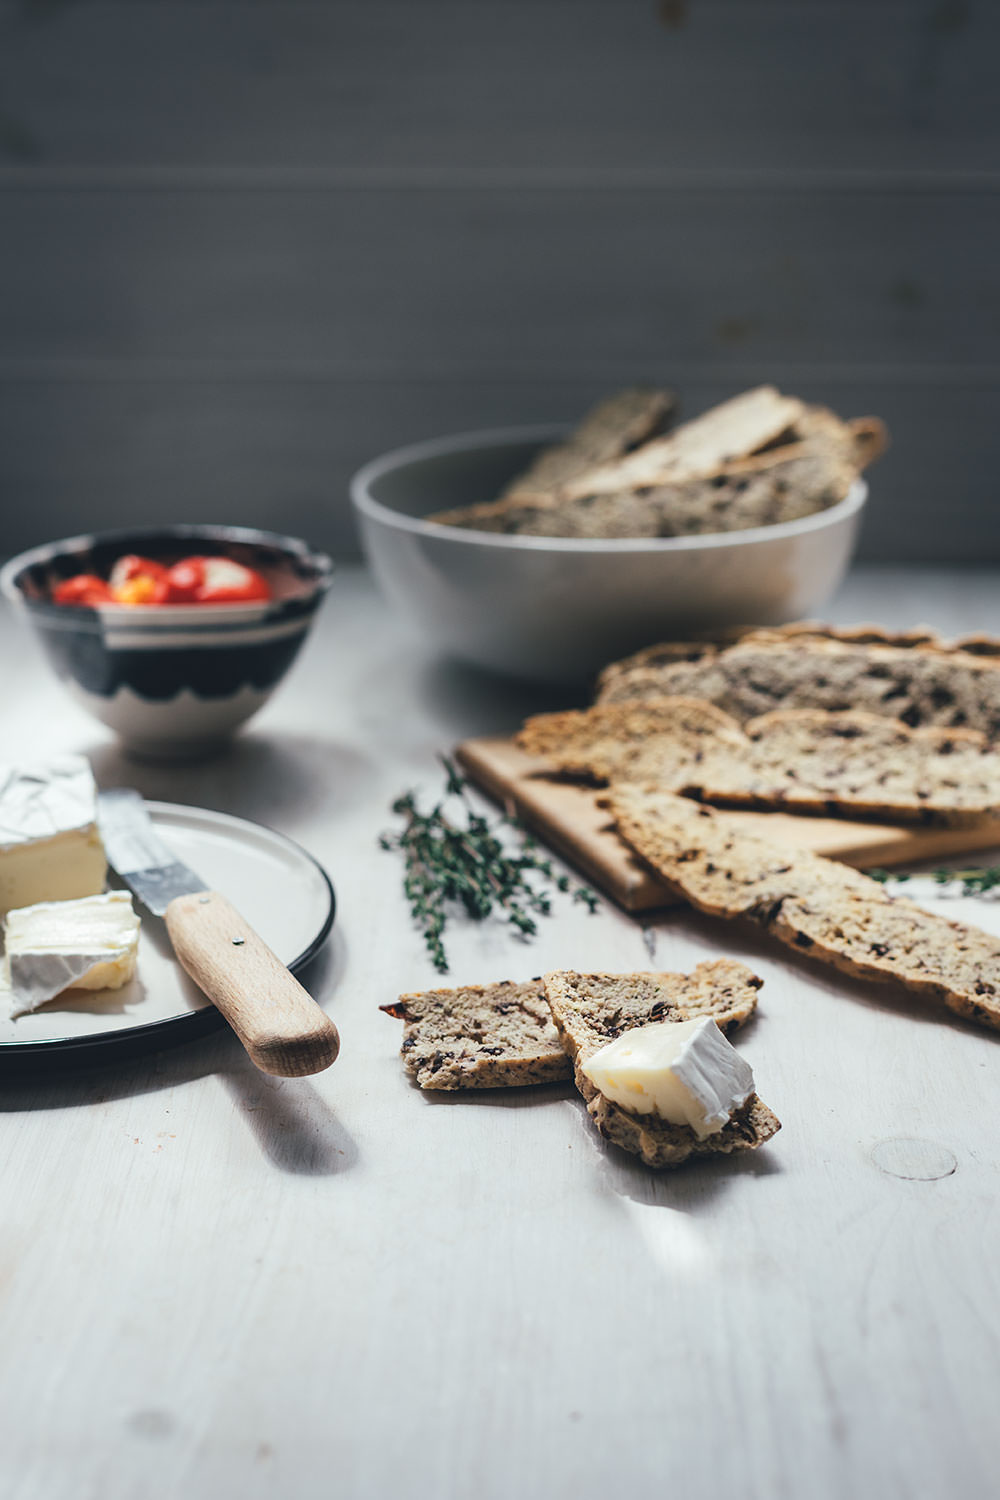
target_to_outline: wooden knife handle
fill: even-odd
[[[337,1027],[224,896],[210,890],[176,897],[167,908],[164,918],[173,947],[183,968],[229,1022],[257,1067],[267,1073],[285,1077],[303,1076],[319,1072],[332,1065],[340,1049]]]

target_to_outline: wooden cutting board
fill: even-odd
[[[626,910],[641,911],[676,903],[676,897],[635,857],[615,831],[595,789],[547,777],[543,762],[524,754],[510,738],[482,738],[465,741],[456,749],[456,758],[472,782],[516,814],[522,822]],[[859,868],[891,867],[987,849],[1000,849],[1000,819],[954,828],[916,828],[778,813],[728,812],[750,830],[789,846],[832,857]]]

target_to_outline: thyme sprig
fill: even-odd
[[[939,885],[961,884],[963,894],[973,896],[984,894],[1000,885],[1000,866],[990,866],[954,870],[940,867],[926,874]],[[884,869],[871,869],[867,873],[882,884],[888,881],[905,882],[916,877],[912,873],[904,872],[900,873]]]
[[[547,885],[596,911],[599,899],[587,886],[573,886],[568,876],[556,870],[513,816],[503,816],[492,823],[475,811],[467,796],[466,782],[450,758],[441,756],[446,778],[444,794],[428,814],[422,813],[412,790],[393,801],[391,811],[405,821],[401,831],[381,834],[378,842],[383,849],[402,853],[405,868],[403,885],[414,923],[422,934],[429,955],[437,972],[449,972],[443,937],[450,907],[457,905],[476,921],[495,915],[526,939],[536,935],[536,916],[551,913],[551,897]],[[502,834],[509,829],[516,837],[513,850]]]

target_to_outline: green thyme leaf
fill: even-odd
[[[401,853],[404,860],[403,886],[415,926],[422,933],[429,957],[439,973],[449,972],[442,936],[451,910],[458,909],[477,921],[493,916],[527,939],[537,934],[535,915],[551,915],[550,889],[570,894],[593,914],[598,908],[598,896],[586,886],[572,886],[569,877],[555,870],[551,861],[537,852],[537,844],[509,813],[493,822],[474,811],[467,798],[465,781],[452,759],[441,757],[445,773],[445,794],[427,815],[420,811],[414,792],[404,793],[391,804],[391,811],[403,820],[403,829],[379,835],[380,848]],[[517,842],[512,850],[500,836],[509,829]]]
[[[960,870],[939,868],[929,872],[930,878],[940,885],[960,884],[964,895],[981,895],[1000,886],[1000,865],[990,867],[976,867]],[[882,883],[887,881],[906,882],[914,877],[908,872],[899,873],[882,869],[872,869],[867,872],[870,877]]]

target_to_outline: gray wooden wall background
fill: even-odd
[[[27,0],[0,4],[0,553],[67,531],[142,520],[221,519],[281,527],[353,552],[345,483],[353,468],[382,449],[453,429],[570,417],[615,383],[662,379],[679,387],[688,413],[764,378],[845,411],[881,413],[893,428],[894,451],[875,472],[865,554],[884,559],[1000,561],[995,479],[1000,467],[1000,271],[997,67],[1000,7],[963,0],[353,0],[290,4],[275,0]]]

